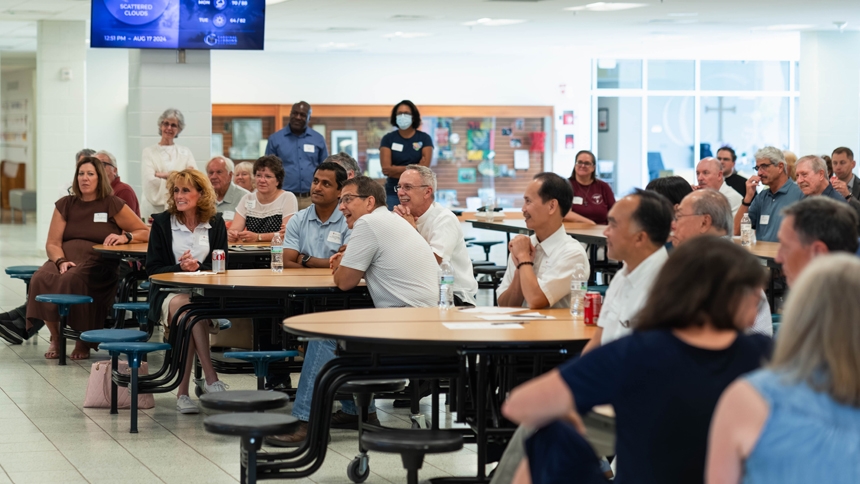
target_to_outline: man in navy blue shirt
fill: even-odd
[[[325,138],[313,129],[309,129],[308,124],[311,117],[311,106],[302,100],[291,107],[289,125],[276,132],[269,137],[265,155],[274,155],[281,159],[285,171],[285,175],[282,188],[293,193],[297,199],[300,210],[306,208],[312,203],[310,197],[310,189],[313,176],[317,166],[325,160],[328,156]]]
[[[835,190],[831,185],[827,175],[827,169],[826,164],[823,159],[815,155],[807,155],[798,160],[795,167],[795,172],[797,176],[797,185],[806,197],[818,195],[827,197],[843,203],[847,202],[846,198]]]

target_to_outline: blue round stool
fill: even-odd
[[[19,279],[25,281],[26,290],[26,294],[29,294],[30,281],[34,273],[40,268],[39,266],[25,265],[19,266],[11,266],[6,268],[5,271],[7,275],[14,279]]]
[[[58,364],[62,366],[66,366],[66,338],[64,334],[65,329],[69,312],[72,305],[93,303],[93,299],[89,296],[70,294],[42,294],[35,297],[36,302],[51,303],[57,305],[60,318],[59,327],[58,350]]]
[[[264,390],[264,380],[267,376],[270,363],[284,360],[290,357],[294,357],[299,356],[299,352],[294,350],[284,350],[282,351],[253,351],[231,352],[226,352],[222,355],[227,358],[233,358],[251,362],[254,368],[254,373],[258,380],[257,384],[258,390]]]
[[[166,343],[146,342],[107,342],[99,344],[99,348],[107,351],[112,355],[121,353],[127,355],[129,367],[131,372],[129,388],[130,389],[131,409],[131,416],[130,433],[138,433],[137,423],[138,401],[138,373],[142,357],[148,353],[170,349],[170,345]]]
[[[147,280],[142,282],[139,287],[142,290],[146,290],[148,291],[150,289],[151,285],[150,281]]]
[[[126,302],[124,303],[115,303],[113,306],[114,309],[122,311],[129,311],[133,312],[139,324],[139,329],[148,333],[148,314],[150,306],[148,302]]]
[[[81,340],[86,342],[95,343],[122,342],[140,342],[148,340],[148,334],[142,331],[121,329],[105,329],[101,330],[92,330],[81,333]],[[117,384],[111,380],[111,401],[110,414],[117,414]],[[110,352],[112,373],[118,371],[118,353]]]

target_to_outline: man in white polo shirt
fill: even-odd
[[[524,306],[533,309],[570,307],[570,288],[571,278],[576,264],[582,264],[588,276],[589,264],[587,256],[581,245],[566,233],[563,221],[572,204],[573,192],[569,182],[557,174],[547,172],[536,175],[526,188],[522,210],[527,227],[535,232],[531,236],[519,235],[509,243],[510,254],[506,271],[498,291],[498,305],[512,307]]]
[[[604,233],[607,239],[607,258],[623,261],[623,268],[611,279],[599,317],[597,331],[583,350],[583,354],[631,333],[631,322],[643,306],[654,280],[668,257],[665,245],[669,236],[673,219],[673,208],[668,199],[654,192],[637,189],[634,193],[619,200],[610,211],[608,217],[608,226]]]
[[[387,211],[385,189],[374,180],[364,175],[345,181],[341,191],[340,208],[352,232],[346,249],[332,256],[330,262],[335,284],[343,291],[355,288],[364,277],[375,307],[428,307],[437,305],[437,278],[438,266],[429,245],[414,228],[401,217]],[[306,439],[313,389],[317,375],[325,364],[335,357],[336,342],[332,340],[314,340],[308,343],[292,413],[301,423],[292,434],[266,437],[266,442],[273,446],[298,447]],[[342,409],[331,416],[331,428],[357,429],[358,411],[352,400],[341,401]],[[371,401],[367,423],[379,425],[375,407]]]
[[[718,159],[711,157],[706,157],[699,162],[696,168],[696,172],[698,185],[693,188],[697,190],[710,188],[724,195],[730,205],[732,217],[736,214],[740,206],[743,201],[743,197],[724,181],[722,166]]]
[[[409,223],[429,244],[438,263],[446,261],[452,266],[454,273],[454,299],[457,306],[476,305],[475,297],[479,286],[473,275],[473,269],[459,221],[454,213],[434,202],[436,187],[436,176],[430,168],[419,165],[408,165],[400,176],[399,183],[395,189],[401,204],[394,207],[393,212]]]

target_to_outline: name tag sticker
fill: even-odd
[[[576,205],[582,205],[583,203],[583,198],[581,197],[576,196],[574,197],[573,198],[573,204]]]
[[[209,244],[209,239],[208,234],[203,234],[199,236],[198,244],[201,246],[208,246]]]
[[[391,149],[394,151],[401,152],[403,151],[403,145],[399,143],[392,143]]]
[[[108,214],[103,212],[99,213],[95,213],[93,222],[96,223],[107,223],[108,221]]]
[[[339,244],[341,243],[341,233],[336,231],[330,231],[327,238],[327,242]]]
[[[309,153],[314,153],[315,151],[315,146],[311,144],[304,144],[303,146],[304,152]]]
[[[233,220],[235,216],[235,212],[233,211],[225,211],[223,215],[224,220],[231,221]]]
[[[759,223],[762,225],[767,225],[769,222],[769,215],[761,215]]]
[[[250,199],[248,200],[246,200],[245,205],[246,210],[251,210],[255,208],[256,204],[256,200]]]

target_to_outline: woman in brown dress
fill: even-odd
[[[78,331],[84,331],[103,328],[108,311],[112,307],[116,293],[118,261],[103,258],[92,249],[95,244],[114,245],[148,241],[150,231],[122,200],[114,196],[101,162],[95,157],[86,157],[77,162],[75,179],[72,188],[74,194],[61,198],[56,202],[46,244],[48,260],[32,277],[27,308],[28,327],[36,319],[43,320],[50,331],[52,341],[45,359],[58,359],[59,315],[56,304],[35,302],[35,296],[42,294],[75,294],[92,296],[94,303],[73,305],[67,320],[70,327]],[[78,340],[70,357],[76,360],[89,358],[91,346]]]

